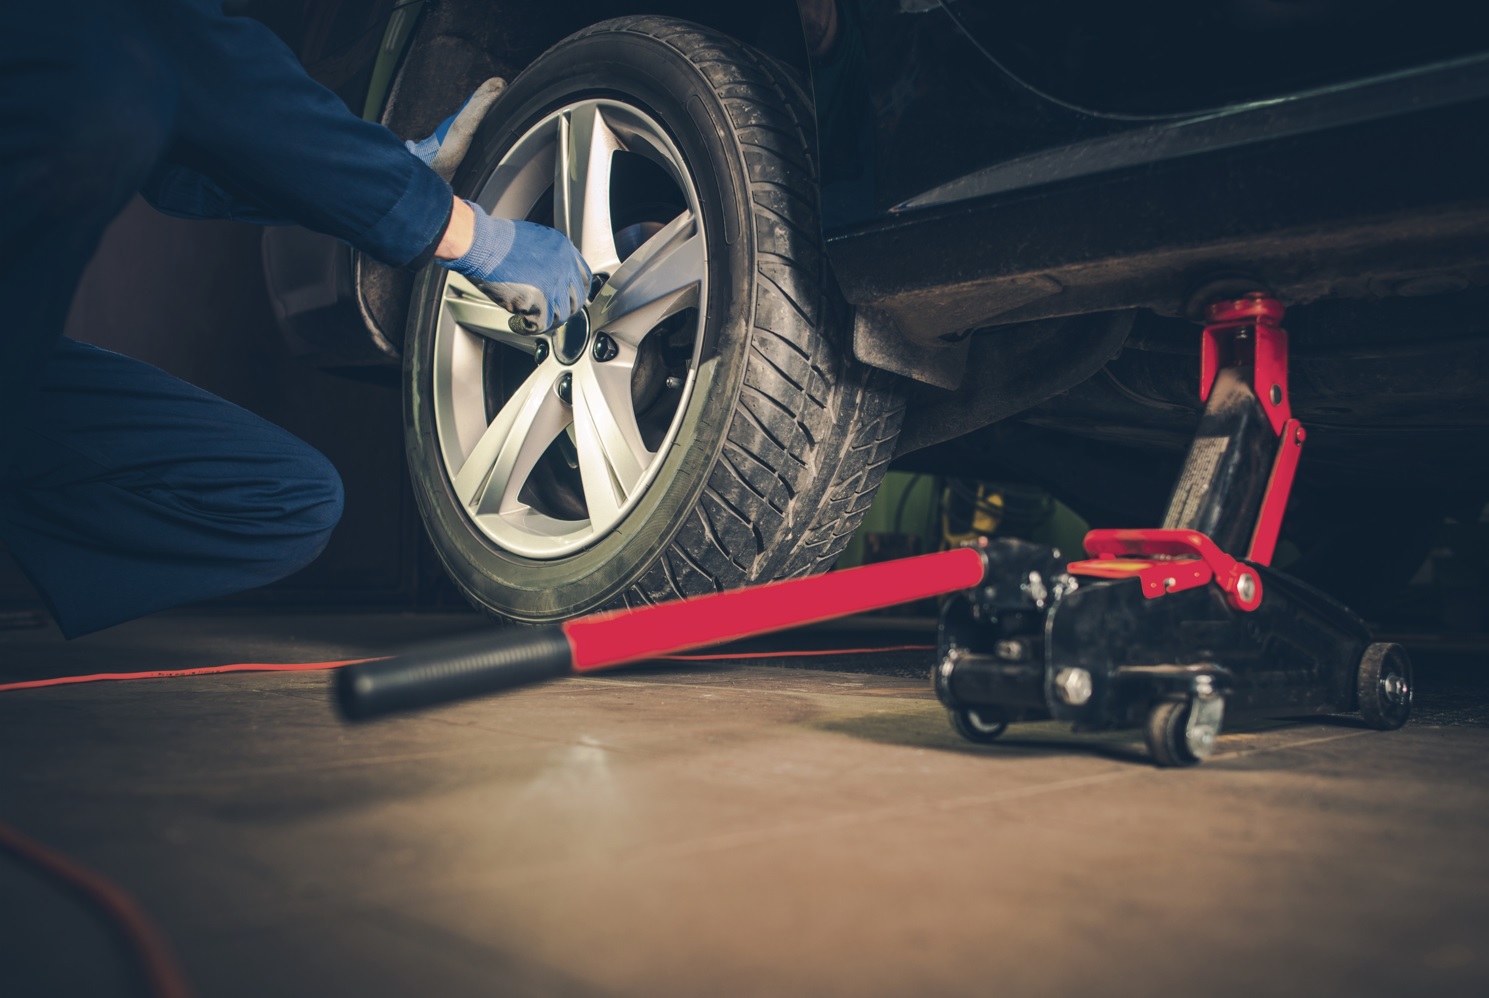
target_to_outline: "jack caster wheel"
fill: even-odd
[[[983,708],[980,712],[967,708],[961,708],[951,711],[952,726],[964,739],[977,743],[991,743],[998,739],[1007,729],[1008,723],[1001,719],[1001,712],[996,708]]]
[[[1404,725],[1410,715],[1412,703],[1412,671],[1410,661],[1403,647],[1393,643],[1372,643],[1364,652],[1358,670],[1357,683],[1359,712],[1366,723],[1379,730],[1394,730]]]
[[[1195,705],[1192,700],[1165,700],[1154,704],[1148,715],[1145,731],[1146,744],[1155,764],[1160,767],[1182,767],[1196,765],[1212,752],[1218,724],[1189,724]]]

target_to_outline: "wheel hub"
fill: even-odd
[[[590,337],[591,325],[587,310],[581,310],[567,322],[556,329],[552,335],[553,353],[559,363],[565,366],[571,366],[583,355]]]
[[[1194,699],[1189,709],[1184,735],[1186,745],[1193,758],[1201,760],[1206,758],[1213,752],[1222,721],[1224,709],[1224,699],[1220,695],[1199,695]]]

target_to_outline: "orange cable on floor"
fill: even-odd
[[[185,669],[119,673],[101,673],[85,675],[57,677],[0,684],[0,692],[86,683],[145,679],[176,678],[201,675],[243,672],[294,672],[327,670],[376,659],[358,659],[305,663],[240,663]]]
[[[922,644],[905,645],[863,648],[855,648],[739,653],[723,653],[699,655],[673,655],[661,656],[656,660],[693,662],[714,661],[749,658],[754,659],[763,659],[793,657],[813,657],[912,651],[924,651],[935,650],[936,645]]]
[[[57,677],[0,684],[0,692],[88,683],[174,678],[227,673],[324,671],[378,659],[366,658],[309,663],[239,663],[186,669],[94,674]],[[701,662],[741,659],[763,659],[851,655],[934,650],[934,645],[911,644],[885,647],[833,649],[661,656],[657,661]]]
[[[112,882],[49,847],[30,839],[4,823],[0,823],[0,850],[7,851],[59,881],[92,904],[111,921],[135,954],[150,992],[156,998],[190,998],[192,992],[162,935],[132,898]]]
[[[135,953],[151,993],[157,998],[190,998],[192,992],[158,930],[129,895],[108,880],[50,848],[32,840],[0,822],[0,850],[7,851],[57,879],[90,902],[110,919]],[[80,675],[0,684],[0,692],[97,682],[169,678],[229,673],[326,671],[374,659],[352,659],[309,663],[238,663],[186,669]],[[795,657],[815,657],[933,650],[933,645],[913,644],[881,647],[661,656],[661,660],[684,662],[718,661],[745,658],[765,659]]]

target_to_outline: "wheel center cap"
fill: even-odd
[[[590,336],[590,321],[586,311],[581,310],[566,323],[555,330],[552,339],[554,354],[562,365],[572,365],[583,355]]]

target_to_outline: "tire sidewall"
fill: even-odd
[[[432,362],[442,269],[430,265],[419,275],[411,308],[405,363],[405,440],[415,495],[437,554],[466,594],[484,608],[515,619],[534,622],[557,619],[615,603],[671,541],[700,496],[720,454],[744,377],[752,316],[755,265],[748,174],[723,108],[706,79],[677,49],[645,34],[598,29],[573,37],[550,50],[517,78],[476,134],[470,153],[452,185],[463,196],[474,196],[506,151],[544,116],[572,101],[597,97],[617,98],[646,112],[666,130],[686,162],[698,199],[708,246],[708,289],[701,356],[693,391],[676,438],[651,485],[626,517],[605,537],[572,555],[550,560],[527,559],[501,549],[479,531],[454,496],[435,433]]]

